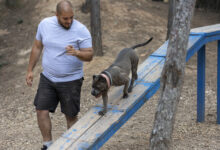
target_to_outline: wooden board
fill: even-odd
[[[204,35],[202,34],[197,34],[195,35],[193,34],[189,36],[188,44],[187,49],[189,52],[193,47],[194,46],[198,44],[196,43],[200,43],[203,38]],[[167,40],[159,49],[152,54],[152,56],[165,57],[167,52],[168,42]]]
[[[198,28],[191,29],[191,32],[198,33],[205,32],[203,33],[208,33],[220,31],[220,24],[216,24],[214,25],[206,26],[202,27],[198,27]]]

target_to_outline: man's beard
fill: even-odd
[[[67,30],[71,28],[72,22],[68,27],[64,26],[58,19],[59,24],[65,29]]]

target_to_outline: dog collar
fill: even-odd
[[[109,89],[112,83],[112,81],[111,74],[109,72],[105,71],[102,73],[101,72],[101,76],[102,76],[106,79],[108,86]]]

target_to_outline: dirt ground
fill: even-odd
[[[58,0],[36,0],[28,1],[27,5],[17,10],[9,10],[3,5],[4,0],[0,0],[0,82],[0,150],[39,150],[42,145],[42,139],[38,128],[33,101],[38,84],[41,68],[40,61],[34,71],[35,75],[33,87],[29,88],[26,86],[25,77],[29,57],[37,26],[41,19],[55,14],[55,7]],[[85,78],[82,93],[80,118],[88,109],[96,104],[98,100],[90,95],[92,75],[98,73],[109,65],[114,59],[119,50],[125,47],[129,47],[145,40],[152,36],[155,38],[147,47],[138,48],[138,52],[142,61],[148,57],[151,53],[159,48],[165,42],[168,8],[168,4],[149,0],[106,0],[101,2],[102,31],[104,57],[94,57],[93,61],[84,64]],[[197,59],[196,55],[192,57],[187,64],[186,69],[185,81],[180,102],[178,108],[173,136],[173,149],[178,150],[208,150],[216,150],[220,149],[220,126],[216,124],[216,85],[217,63],[216,59],[217,50],[216,42],[207,44],[206,59],[206,106],[205,123],[196,123],[196,105],[197,93],[196,89]],[[154,118],[159,92],[156,94],[100,149],[105,150],[147,150],[149,145],[149,140]],[[207,25],[215,24],[220,22],[220,13],[196,9],[192,23],[192,28]],[[57,139],[66,129],[66,125],[65,118],[58,108],[55,114],[51,115],[53,126],[53,140]],[[75,0],[71,0],[75,8],[75,18],[83,23],[89,28],[90,24],[90,15],[81,13],[80,8],[83,1]]]

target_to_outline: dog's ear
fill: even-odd
[[[93,75],[93,82],[97,82],[99,80],[100,76],[101,75]]]
[[[101,82],[106,82],[106,79],[102,76],[100,74],[99,79]]]

